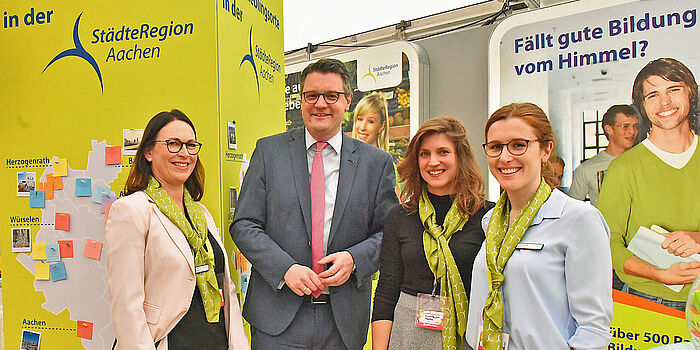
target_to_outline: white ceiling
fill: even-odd
[[[288,0],[283,2],[284,12],[284,52],[304,47],[310,42],[315,44],[395,24],[403,20],[410,20],[486,1],[482,0],[446,0],[434,1],[412,0],[354,0],[348,1],[326,0]]]

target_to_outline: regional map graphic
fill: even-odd
[[[105,200],[112,201],[117,197],[107,185],[114,181],[122,171],[122,165],[105,165],[106,143],[92,140],[92,151],[88,152],[87,169],[83,170],[70,168],[70,158],[66,160],[68,166],[61,178],[61,189],[53,188],[53,199],[46,199],[42,211],[41,220],[32,253],[19,253],[17,259],[29,272],[35,275],[34,288],[44,294],[46,302],[41,306],[55,315],[66,309],[70,312],[71,319],[77,322],[77,336],[83,338],[82,343],[86,350],[102,350],[111,348],[114,338],[114,334],[110,318],[108,290],[106,280],[107,260],[105,254],[101,254],[105,237]],[[45,183],[50,182],[53,173],[63,173],[56,164],[61,164],[58,157],[53,157],[39,178],[40,182]],[[50,264],[50,278],[46,271],[39,271],[41,264]],[[57,247],[61,252],[52,257],[51,247]]]

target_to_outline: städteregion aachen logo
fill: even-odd
[[[42,73],[47,69],[55,62],[62,58],[66,57],[75,56],[83,59],[91,65],[95,71],[99,79],[101,87],[102,93],[104,90],[103,83],[101,73],[96,61],[83,47],[80,41],[78,32],[79,23],[82,13],[77,17],[74,27],[73,34],[73,39],[75,47],[63,51],[54,57],[47,65],[42,72]]]
[[[251,64],[254,71],[257,85],[258,96],[260,97],[259,80],[257,70],[255,63],[254,56],[252,50],[252,25],[250,29],[249,42],[249,53],[244,56],[239,66],[239,70],[241,66],[242,68],[243,63],[247,61]]]
[[[371,72],[371,65],[368,65],[368,73],[367,73],[362,77],[363,79],[368,76],[372,78],[376,85],[376,78]]]

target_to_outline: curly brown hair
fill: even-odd
[[[474,158],[473,152],[466,135],[466,130],[463,124],[455,118],[450,116],[443,116],[429,120],[422,125],[412,139],[403,159],[397,168],[400,177],[404,182],[404,187],[401,192],[401,202],[403,207],[411,213],[417,211],[419,199],[427,184],[421,176],[418,161],[418,157],[422,142],[426,136],[438,133],[448,136],[456,147],[456,153],[459,166],[459,170],[454,182],[454,200],[462,213],[472,215],[485,205],[484,182],[480,170]]]

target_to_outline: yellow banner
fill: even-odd
[[[690,334],[688,330],[684,312],[626,293],[613,289],[613,319],[611,325],[612,340],[607,349],[612,350],[642,350],[664,345],[686,342],[690,342]]]
[[[229,188],[240,186],[241,165],[250,158],[256,138],[283,130],[283,71],[282,0],[222,0],[202,2],[180,1],[124,1],[117,4],[88,1],[57,2],[12,0],[3,2],[0,26],[0,75],[5,81],[0,86],[0,104],[4,107],[2,137],[5,142],[1,178],[6,185],[2,187],[0,250],[3,258],[4,341],[8,348],[23,343],[25,348],[56,349],[110,349],[114,340],[105,275],[107,261],[104,251],[104,217],[109,203],[121,195],[140,137],[139,132],[153,115],[165,110],[180,109],[194,122],[198,140],[204,144],[200,156],[207,176],[203,202],[216,218],[231,254],[234,249],[227,233],[230,196]],[[234,121],[237,129],[232,141],[228,125]]]

